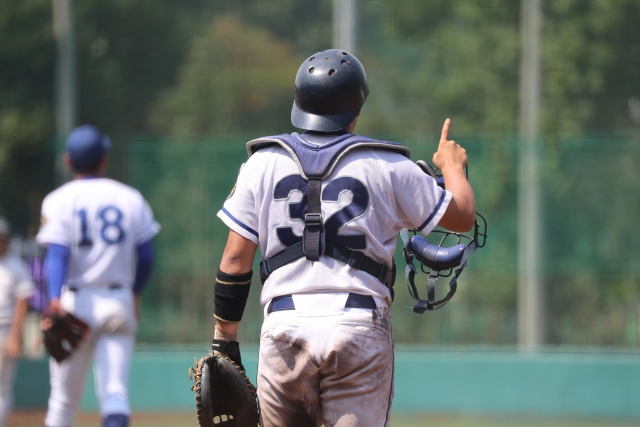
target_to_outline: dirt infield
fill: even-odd
[[[183,412],[175,412],[171,413],[137,413],[132,416],[131,425],[137,427],[197,427],[197,421],[195,417],[195,413]],[[35,412],[19,412],[15,413],[10,416],[6,427],[42,427],[45,413],[41,411]],[[77,418],[77,422],[75,427],[98,427],[101,425],[99,415],[90,413],[81,413]]]
[[[572,420],[519,417],[498,418],[494,417],[466,415],[462,416],[454,415],[392,415],[391,427],[420,427],[424,426],[435,427],[509,427],[513,426],[524,427],[627,427],[638,426],[638,422],[618,422],[602,420]],[[187,412],[174,412],[170,413],[135,413],[132,417],[132,427],[197,427],[197,422],[193,413]],[[36,412],[19,412],[11,415],[5,427],[43,427],[44,412],[38,411]],[[82,413],[78,417],[75,427],[100,427],[100,417],[95,414]]]

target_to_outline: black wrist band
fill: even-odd
[[[238,274],[229,274],[218,270],[214,287],[214,302],[215,306],[214,313],[214,317],[219,320],[230,323],[238,323],[241,321],[248,297],[253,272]]]

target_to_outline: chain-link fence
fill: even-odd
[[[640,233],[635,225],[640,203],[640,174],[634,160],[640,158],[640,135],[626,134],[555,138],[542,140],[541,166],[542,214],[542,275],[545,289],[544,310],[547,344],[637,346],[640,317]],[[176,141],[139,138],[119,141],[120,168],[113,169],[114,174],[123,176],[146,196],[163,228],[155,241],[158,259],[152,282],[144,296],[144,317],[139,340],[150,342],[191,342],[208,340],[213,327],[212,285],[229,229],[215,216],[233,185],[240,165],[246,160],[245,142],[251,137],[234,136]],[[396,299],[392,312],[395,338],[397,342],[444,344],[515,344],[517,340],[517,172],[518,144],[516,137],[457,138],[470,155],[469,177],[476,194],[478,209],[489,221],[489,236],[486,247],[475,254],[461,279],[458,293],[446,309],[417,316],[408,307],[412,305],[401,273],[396,282]],[[255,278],[241,331],[241,340],[257,342],[262,315],[258,300],[261,284]],[[422,138],[395,137],[412,149],[414,159],[430,159],[436,147],[437,134]],[[398,248],[395,261],[402,271],[405,263]],[[445,291],[447,279],[440,279],[440,290]],[[208,319],[210,328],[195,327]],[[420,285],[426,287],[426,275],[422,275]]]

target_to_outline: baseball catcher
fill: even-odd
[[[190,377],[194,382],[192,389],[196,395],[196,404],[199,427],[256,427],[259,423],[259,408],[257,402],[256,389],[246,375],[240,358],[239,343],[231,341],[214,340],[210,351],[198,361],[194,361],[194,367],[190,368]]]
[[[393,260],[397,235],[404,229],[414,229],[426,236],[438,226],[458,233],[473,229],[476,212],[474,194],[465,174],[467,152],[448,137],[451,121],[446,119],[433,163],[440,169],[446,189],[411,160],[411,150],[398,143],[373,139],[354,133],[361,110],[370,91],[364,68],[354,54],[333,48],[310,56],[301,64],[295,79],[291,123],[303,132],[262,137],[246,143],[249,158],[239,174],[235,188],[218,214],[230,230],[214,286],[214,345],[218,339],[234,347],[252,279],[253,262],[258,246],[261,254],[260,279],[263,285],[260,301],[264,308],[258,366],[257,393],[260,403],[260,421],[263,427],[302,426],[306,427],[389,426],[393,396],[393,345],[390,313],[396,269]],[[194,370],[200,374],[200,404],[231,399],[232,387],[220,386],[219,396],[204,398],[216,388],[210,378],[214,369],[206,358]],[[226,358],[208,356],[216,365]],[[204,426],[216,425],[207,414]],[[448,265],[465,261],[455,256]],[[222,353],[232,356],[228,350],[213,348]],[[416,245],[412,253],[422,254]]]
[[[62,311],[58,311],[44,315],[41,322],[41,327],[43,335],[43,344],[51,356],[59,363],[71,355],[74,350],[76,350],[83,340],[87,338],[89,330],[88,325],[82,320],[70,313]]]

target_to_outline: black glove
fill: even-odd
[[[190,378],[195,381],[192,389],[195,393],[198,422],[200,427],[256,427],[259,423],[260,415],[256,392],[256,388],[250,382],[240,361],[239,345],[237,341],[213,340],[211,350],[190,369]]]
[[[43,343],[51,356],[59,363],[71,355],[89,334],[89,328],[87,324],[72,314],[64,311],[46,314],[41,321],[41,326],[43,337]]]
[[[213,339],[211,349],[215,355],[219,353],[228,357],[244,371],[244,366],[242,365],[239,344],[237,341],[228,341],[217,339]]]

